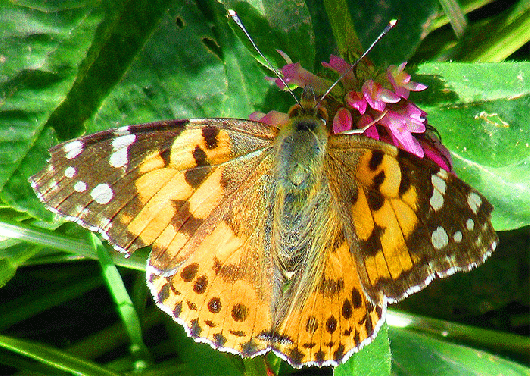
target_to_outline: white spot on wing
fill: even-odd
[[[86,183],[82,181],[77,181],[74,185],[74,190],[77,192],[82,192],[86,191],[87,187]]]
[[[113,150],[116,150],[127,147],[132,144],[135,140],[136,136],[132,134],[125,134],[127,135],[120,136],[113,139],[112,144]]]
[[[76,172],[77,172],[75,168],[71,166],[70,166],[66,168],[64,172],[64,176],[69,178],[73,178],[76,174]]]
[[[442,169],[441,169],[437,172],[436,176],[437,175],[444,180],[446,180],[448,178],[448,174],[446,170]]]
[[[466,222],[466,226],[467,230],[472,231],[474,228],[474,221],[472,219],[468,219]]]
[[[128,147],[136,140],[136,136],[132,134],[125,134],[125,135],[117,137],[112,141],[112,145],[113,151],[109,159],[109,163],[112,167],[119,168],[127,166],[128,156]]]
[[[433,193],[430,199],[430,206],[436,211],[440,209],[443,205],[444,201],[444,199],[442,195],[438,190],[434,189],[433,192]]]
[[[446,182],[440,177],[439,173],[431,176],[431,180],[433,185],[433,193],[430,199],[430,206],[436,211],[440,209],[443,205],[444,201],[444,196],[446,189]]]
[[[63,150],[65,153],[65,157],[68,159],[72,159],[78,156],[83,150],[84,145],[81,141],[77,140],[68,143],[63,146]]]
[[[436,175],[432,175],[431,178],[432,183],[435,189],[439,191],[442,195],[445,194],[446,190],[446,183],[437,173]]]
[[[434,231],[433,232],[431,238],[431,242],[434,248],[438,250],[444,247],[448,244],[448,237],[446,231],[440,226]]]
[[[130,134],[130,130],[129,126],[124,126],[119,128],[118,128],[114,130],[114,134],[117,136],[121,136]]]
[[[470,208],[474,214],[477,214],[478,210],[478,209],[482,203],[481,197],[476,193],[475,192],[471,192],[468,196],[468,197],[467,201]]]
[[[90,193],[91,197],[99,204],[106,204],[110,202],[113,197],[113,192],[111,188],[108,184],[98,184]]]
[[[123,167],[127,165],[128,159],[127,149],[126,148],[122,148],[112,153],[109,159],[109,162],[110,166],[117,168]]]
[[[458,243],[462,241],[462,232],[460,231],[456,231],[453,236],[454,241]]]

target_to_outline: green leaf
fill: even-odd
[[[420,107],[428,113],[429,123],[440,131],[443,143],[451,150],[457,174],[464,180],[484,194],[494,204],[493,223],[496,230],[508,230],[530,224],[530,130],[530,113],[527,109],[530,105],[530,63],[467,64],[463,63],[427,63],[418,67],[416,80],[429,84],[429,89],[424,93],[416,93]]]
[[[178,357],[180,362],[185,365],[187,370],[186,374],[199,376],[206,375],[232,376],[243,375],[246,369],[252,373],[254,369],[260,369],[260,363],[263,363],[263,357],[259,357],[248,360],[235,355],[219,351],[214,349],[208,345],[196,342],[187,336],[182,326],[176,324],[172,319],[167,316],[165,317],[166,329],[170,336],[171,342],[178,350]]]
[[[130,340],[130,349],[131,353],[135,359],[135,368],[138,370],[144,370],[151,361],[149,351],[143,341],[142,330],[139,317],[137,313],[119,272],[108,252],[102,244],[95,234],[90,234],[92,245],[96,250],[102,269],[103,277],[114,301],[121,319],[125,327]]]
[[[261,51],[275,64],[273,68],[280,68],[286,63],[276,50],[281,50],[291,57],[294,61],[298,61],[307,68],[314,69],[316,64],[320,64],[320,61],[315,60],[316,49],[317,45],[313,18],[314,13],[310,14],[310,4],[303,2],[295,2],[287,0],[274,0],[252,1],[243,2],[234,0],[222,0],[223,5],[228,9],[234,9],[238,14],[253,40]],[[247,38],[236,25],[233,29],[247,49],[246,55],[252,54],[261,61],[256,52],[249,42]]]
[[[63,101],[79,70],[79,67],[91,44],[97,25],[104,17],[103,9],[81,2],[66,5],[61,9],[48,9],[41,7],[36,3],[34,7],[30,2],[24,6],[13,3],[3,3],[0,13],[0,22],[2,26],[2,36],[0,46],[2,66],[0,120],[0,188],[4,185],[21,164],[29,149],[33,144],[54,110]],[[57,12],[62,11],[61,17],[57,17]],[[24,20],[22,28],[20,20]]]
[[[335,376],[349,376],[354,375],[377,376],[386,376],[391,374],[391,360],[392,358],[391,349],[388,336],[388,326],[385,322],[379,331],[376,338],[369,344],[364,346],[359,352],[355,354],[345,363],[335,368],[334,373]]]
[[[365,50],[376,39],[379,34],[387,25],[390,20],[397,19],[398,23],[377,45],[369,56],[370,60],[374,61],[380,66],[385,67],[391,64],[399,64],[410,59],[414,52],[419,46],[425,32],[438,10],[438,2],[434,0],[421,1],[407,0],[386,0],[380,3],[367,3],[349,0],[349,10],[352,15],[356,31]]]
[[[489,62],[500,62],[506,59],[530,40],[530,4],[521,1],[519,8],[515,8],[508,17],[502,14],[497,17],[490,20],[487,24],[481,23],[474,27],[470,34],[478,35],[482,38],[466,38],[471,43],[465,43],[459,58],[464,61]]]
[[[387,320],[388,325],[394,330],[399,330],[417,334],[422,333],[428,335],[429,338],[434,339],[449,345],[458,344],[465,345],[469,348],[479,348],[492,354],[500,353],[504,350],[506,355],[511,358],[523,359],[527,358],[530,348],[530,341],[527,337],[513,334],[479,328],[475,326],[459,324],[451,321],[441,320],[409,313],[396,311],[393,309],[388,311]],[[427,300],[427,304],[432,303]]]
[[[0,221],[0,238],[4,237],[12,242],[17,239],[26,244],[26,245],[19,255],[14,251],[9,251],[5,249],[9,246],[18,244],[17,242],[11,244],[4,242],[5,246],[2,251],[2,255],[11,257],[26,258],[33,256],[32,252],[29,257],[22,255],[32,250],[26,246],[28,242],[41,248],[46,247],[64,251],[82,257],[97,260],[98,258],[90,244],[83,240],[74,239],[57,231],[53,232],[42,228],[41,223],[36,223],[30,226],[24,224],[5,221]],[[126,259],[123,254],[113,253],[111,256],[115,264],[138,270],[145,270],[145,253],[141,251]]]
[[[0,288],[4,286],[15,274],[16,270],[30,258],[42,250],[40,247],[28,247],[25,243],[14,241],[9,238],[2,242],[2,251],[0,255]]]
[[[435,375],[439,376],[466,375],[473,376],[477,375],[488,376],[500,375],[511,376],[529,374],[528,369],[518,364],[479,350],[435,339],[429,336],[397,328],[390,328],[389,337],[392,344],[393,357],[392,368],[393,374],[398,376],[413,375]]]
[[[347,4],[345,0],[328,0],[324,2],[325,8],[330,20],[334,37],[338,44],[339,55],[349,61],[355,61],[360,56],[361,56],[364,50],[355,30],[351,15],[349,12],[344,12],[344,9],[347,8]]]
[[[340,0],[329,0],[328,4],[341,5],[330,12],[320,1],[294,2],[289,0],[215,1],[81,1],[47,2],[29,0],[0,4],[1,37],[0,50],[0,197],[11,209],[31,213],[31,217],[51,222],[53,216],[38,202],[26,179],[45,165],[48,148],[60,140],[128,124],[175,118],[204,117],[247,117],[252,111],[287,110],[294,100],[263,78],[272,72],[256,63],[254,52],[226,18],[226,7],[235,8],[263,52],[280,69],[284,62],[275,49],[284,51],[310,71],[322,70],[321,63],[348,40],[350,24],[337,34],[338,12],[346,12],[341,19],[353,19],[354,32],[366,48],[392,18],[400,18],[398,25],[377,45],[370,57],[383,70],[388,64],[410,59],[439,14],[436,1],[391,0],[375,5],[349,0],[346,8]],[[419,80],[431,86],[419,96],[432,124],[439,128],[444,141],[452,151],[459,175],[487,195],[495,205],[494,218],[496,229],[509,229],[528,224],[528,80],[527,64],[470,65],[429,63],[419,66]],[[70,341],[70,329],[78,326],[78,316],[60,318],[69,324],[56,326],[56,320],[36,315],[67,302],[70,309],[82,306],[96,312],[116,309],[79,296],[101,285],[100,276],[87,276],[85,263],[51,264],[59,259],[49,250],[66,252],[76,257],[96,257],[80,236],[84,230],[75,225],[63,225],[53,233],[25,223],[27,216],[14,219],[9,215],[1,217],[0,231],[10,231],[9,238],[0,245],[0,257],[6,262],[2,282],[14,275],[21,288],[12,290],[9,282],[0,292],[0,324],[5,332],[17,324],[28,337],[45,337],[52,344],[55,336]],[[194,342],[169,317],[164,318],[168,328],[161,334],[160,318],[152,320],[149,337],[159,361],[149,369],[155,374],[188,373],[263,374],[263,357],[247,361]],[[386,338],[383,328],[378,338],[335,372],[360,371],[386,375],[389,356],[388,344],[379,348],[376,344]],[[527,40],[527,31],[511,21],[527,21],[522,0],[517,13],[501,14],[503,32],[481,56],[487,56],[508,40],[510,52]],[[414,338],[414,348],[399,348],[409,340],[401,340],[390,332],[393,364],[416,368],[410,357],[418,346],[423,356],[441,354],[443,350],[430,351],[430,338]],[[93,333],[75,332],[103,354],[115,353],[126,338],[112,327],[97,331],[99,341],[89,341]],[[477,295],[476,311],[499,305],[497,289],[491,292],[485,282]],[[28,357],[39,359],[40,365],[72,361],[35,347],[27,346]],[[468,366],[456,354],[446,351],[443,359],[455,373]],[[512,263],[503,264],[492,258],[494,268],[528,268],[528,261],[521,256],[516,261],[507,253]],[[39,268],[20,268],[23,262],[40,248],[45,251],[30,260],[43,265]],[[429,43],[430,56],[443,56],[444,44]],[[129,357],[115,360],[119,370],[131,370]],[[459,298],[466,297],[457,286],[442,294]],[[433,315],[450,315],[452,310],[433,307]],[[127,267],[143,268],[145,254]],[[522,290],[521,282],[510,280],[509,289]],[[281,367],[282,374],[292,371],[287,367]],[[22,372],[30,366],[19,363]],[[374,368],[371,359],[378,359]]]
[[[46,365],[50,366],[57,371],[66,371],[70,373],[84,375],[99,375],[104,376],[119,375],[122,373],[116,373],[109,370],[96,364],[66,353],[45,345],[18,339],[6,336],[0,335],[0,347],[11,351],[15,353],[27,356]]]

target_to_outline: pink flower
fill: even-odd
[[[410,81],[411,76],[404,71],[404,69],[407,63],[405,62],[398,66],[392,65],[388,67],[387,72],[387,77],[389,81],[392,85],[397,95],[402,98],[407,99],[410,91],[420,91],[424,90],[428,87],[423,84]]]
[[[361,115],[365,113],[368,103],[364,97],[360,93],[353,91],[351,91],[347,94],[346,99],[346,103],[353,108],[357,110],[358,110]]]
[[[363,96],[373,110],[382,111],[385,109],[387,103],[395,103],[399,102],[401,98],[394,93],[387,89],[383,88],[381,84],[377,83],[372,80],[367,80],[363,85],[362,90]]]
[[[283,66],[281,72],[285,82],[290,85],[291,84],[301,87],[310,86],[313,88],[316,93],[324,93],[331,84],[329,81],[319,77],[311,73],[302,67],[301,67],[300,63],[294,63]],[[274,79],[274,80],[278,87],[282,89],[285,87],[279,78]]]
[[[368,127],[363,133],[367,137],[394,145],[421,158],[425,157],[433,161],[442,168],[448,171],[452,170],[452,161],[448,151],[427,127],[427,114],[408,99],[410,91],[418,91],[426,89],[425,85],[411,81],[411,76],[404,71],[406,63],[395,66],[390,66],[387,70],[386,79],[382,77],[365,81],[362,85],[354,72],[349,72],[351,65],[339,57],[331,55],[329,62],[322,62],[323,66],[332,69],[340,75],[348,72],[341,80],[342,92],[346,94],[339,98],[340,90],[334,91],[326,97],[327,109],[332,120],[331,132],[335,134]],[[288,57],[284,56],[288,64],[282,68],[282,74],[286,83],[302,87],[311,86],[317,95],[325,93],[332,83],[327,80],[313,74],[301,67],[300,63],[292,63]],[[267,114],[252,114],[251,119],[260,121],[273,126],[279,127],[288,122],[288,114],[272,111]],[[277,86],[283,88],[281,81],[276,79]]]
[[[346,89],[352,89],[357,82],[357,80],[353,71],[347,71],[351,69],[352,65],[348,63],[340,57],[334,55],[330,55],[330,63],[322,62],[322,66],[332,69],[340,75],[344,74],[345,72],[349,72],[340,80]]]
[[[388,125],[389,130],[390,128],[392,139],[395,141],[393,142],[396,146],[400,146],[404,150],[421,158],[425,157],[424,156],[424,152],[419,142],[406,127],[403,123],[393,122]]]
[[[366,136],[372,138],[376,140],[380,140],[380,136],[376,125],[373,121],[372,117],[369,115],[363,115],[359,121],[357,125],[358,125],[359,129],[365,128],[367,126],[371,123],[374,123],[368,127],[363,133]]]
[[[336,134],[341,132],[348,131],[352,129],[352,114],[348,109],[344,108],[340,108],[336,113],[333,120],[333,133]]]
[[[325,62],[322,62],[322,65],[331,69],[335,71],[339,74],[341,75],[343,74],[350,69],[351,69],[351,64],[348,63],[343,59],[339,57],[334,55],[330,55],[330,61],[329,63]]]
[[[352,108],[357,110],[361,115],[365,115],[367,110],[367,105],[370,106],[371,119],[377,119],[376,123],[387,128],[391,136],[391,143],[407,151],[420,157],[425,156],[419,142],[411,133],[425,133],[425,117],[426,113],[410,102],[405,100],[389,90],[382,87],[382,85],[371,80],[364,82],[362,89],[362,95],[354,91],[350,91],[346,97],[346,103]],[[365,135],[379,140],[379,134],[376,127],[374,126],[368,129]],[[363,128],[367,123],[363,124],[357,123],[357,128]]]
[[[396,142],[395,144],[405,150],[420,157],[424,157],[424,152],[420,145],[419,141],[411,133],[421,133],[425,132],[425,119],[421,116],[425,113],[407,100],[405,102],[392,106],[381,119],[379,123],[389,129],[392,137]]]
[[[425,136],[420,139],[421,145],[425,152],[425,157],[433,161],[440,167],[444,169],[449,172],[452,172],[452,159],[449,151],[440,141],[432,131],[427,130],[422,136]]]
[[[249,115],[249,119],[254,121],[258,121],[275,127],[279,127],[282,125],[287,123],[289,119],[288,114],[286,113],[275,111],[271,111],[266,114],[261,112],[254,112]]]

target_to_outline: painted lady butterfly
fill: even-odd
[[[427,158],[422,158],[364,135],[334,132],[331,120],[338,111],[326,102],[318,103],[310,89],[305,89],[301,102],[290,109],[288,121],[279,126],[249,120],[223,119],[172,120],[119,128],[81,137],[53,147],[48,167],[30,179],[33,189],[50,210],[101,235],[117,249],[128,254],[149,245],[153,248],[147,266],[147,282],[159,307],[183,325],[189,335],[216,348],[245,356],[254,356],[271,350],[293,365],[337,365],[374,338],[384,319],[387,303],[396,302],[426,286],[432,279],[480,265],[495,248],[498,239],[490,221],[492,207],[480,193]],[[391,112],[381,112],[380,124]]]

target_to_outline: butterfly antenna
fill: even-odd
[[[229,8],[228,14],[235,22],[242,31],[243,31],[250,42],[259,55],[264,59],[267,64],[269,69],[277,76],[284,86],[293,97],[298,104],[300,104],[298,99],[293,92],[289,87],[280,73],[277,69],[275,69],[271,63],[264,55],[257,46],[246,29],[241,20],[235,11]]]
[[[381,38],[388,33],[390,29],[391,29],[396,25],[397,21],[396,19],[392,19],[385,28],[362,55],[352,64],[350,68],[341,75],[328,89],[320,98],[317,104],[317,107],[324,99],[341,80],[356,67],[359,62],[371,51]]]

